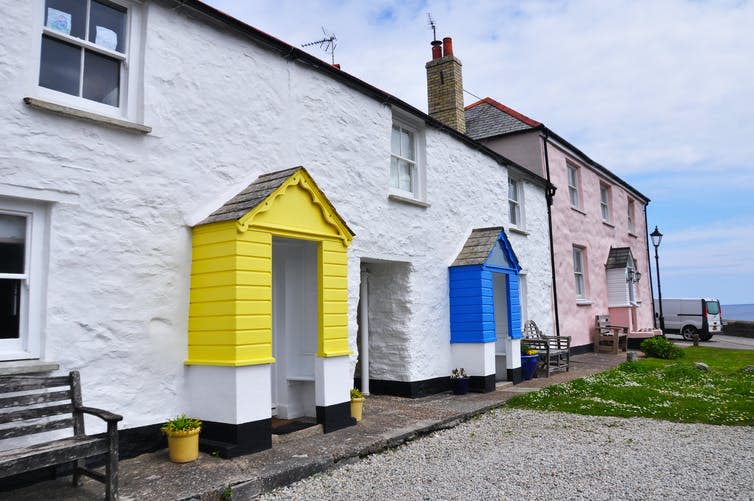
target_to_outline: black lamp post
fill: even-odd
[[[653,245],[655,249],[655,255],[657,276],[657,280],[659,300],[659,312],[660,328],[663,332],[663,337],[665,334],[665,328],[663,311],[661,287],[659,265],[658,248],[661,242],[663,234],[658,230],[657,225],[654,230],[650,235]]]

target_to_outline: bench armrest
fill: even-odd
[[[108,422],[117,422],[122,420],[124,418],[122,416],[103,410],[95,408],[82,406],[75,409],[78,411],[96,416]]]

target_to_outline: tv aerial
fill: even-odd
[[[333,65],[335,65],[334,54],[335,49],[338,44],[335,43],[337,39],[335,34],[328,33],[325,27],[322,27],[324,37],[319,40],[307,43],[301,45],[301,47],[306,47],[318,45],[323,51],[331,55],[331,60]]]
[[[433,32],[433,41],[437,41],[436,30],[436,24],[432,16],[431,17],[431,13],[427,12],[428,25]]]

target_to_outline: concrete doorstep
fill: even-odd
[[[438,430],[450,428],[473,417],[504,405],[506,401],[516,395],[607,370],[626,360],[626,354],[600,354],[588,353],[571,357],[571,371],[533,379],[514,386],[508,383],[499,383],[495,391],[488,393],[472,393],[460,396],[444,393],[418,399],[374,395],[367,398],[363,420],[357,425],[325,435],[315,427],[302,430],[275,442],[269,450],[229,460],[225,460],[202,453],[196,462],[175,465],[167,459],[167,449],[120,461],[120,499],[125,500],[178,500],[199,499],[203,500],[226,499],[248,499],[315,474],[358,460],[365,456],[392,448]],[[87,478],[79,488],[72,487],[70,477],[62,477],[11,491],[0,492],[0,498],[28,501],[43,499],[70,500],[86,500],[103,498],[104,485]]]

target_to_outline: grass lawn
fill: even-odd
[[[743,372],[742,367],[754,364],[754,350],[733,350],[699,347],[684,348],[685,357],[675,360],[647,358],[631,363],[627,362],[612,370],[596,375],[548,387],[538,391],[518,396],[508,402],[509,406],[543,410],[569,412],[590,415],[630,417],[647,417],[679,422],[694,422],[714,424],[754,426],[754,372]],[[694,368],[695,362],[704,362],[710,367],[707,373]]]

